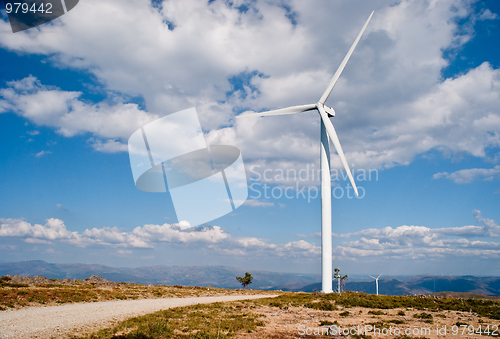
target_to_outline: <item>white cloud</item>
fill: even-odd
[[[265,201],[253,200],[249,199],[244,202],[244,206],[245,205],[253,207],[270,207],[274,206],[274,203],[269,202]]]
[[[469,240],[473,238],[500,238],[500,227],[494,220],[482,218],[480,211],[474,210],[476,220],[483,226],[466,226],[447,228],[439,228],[433,229],[422,226],[412,226],[386,227],[382,229],[367,229],[353,233],[345,234],[344,238],[358,237],[358,240],[346,241],[334,250],[336,256],[341,257],[346,256],[352,259],[369,256],[394,257],[421,258],[438,255],[447,255],[470,256],[478,255],[490,258],[500,258],[500,242],[477,240]]]
[[[145,225],[142,227],[136,227],[132,232],[133,235],[151,242],[154,241],[178,243],[184,243],[184,244],[196,242],[205,243],[217,243],[231,236],[218,226],[199,228],[201,227],[190,228],[187,230],[182,230],[180,226],[165,224],[163,225]]]
[[[0,103],[10,111],[28,119],[35,124],[53,127],[59,134],[68,137],[89,132],[100,138],[119,138],[126,140],[135,130],[158,117],[140,110],[136,104],[117,102],[111,103],[103,102],[96,104],[90,104],[78,99],[83,94],[79,92],[69,92],[53,87],[42,85],[37,78],[31,76],[20,80],[7,82],[8,87],[0,90],[0,97],[4,97]],[[114,140],[108,140],[104,143],[93,139],[95,148],[101,151],[108,152],[120,150],[121,146]]]
[[[62,239],[75,239],[77,233],[68,231],[62,220],[52,218],[48,219],[45,225],[37,224],[33,225],[21,219],[6,219],[0,218],[0,236],[6,236],[25,237],[30,238],[51,240]]]
[[[52,152],[51,151],[47,151],[43,150],[39,152],[34,156],[38,158],[39,158],[43,156],[48,154],[52,154]]]
[[[30,244],[54,244],[59,241],[82,247],[99,245],[106,247],[119,248],[117,255],[129,255],[132,248],[155,248],[164,244],[176,246],[202,246],[209,250],[222,255],[282,257],[295,258],[319,258],[322,248],[314,242],[309,242],[304,240],[292,241],[285,244],[274,244],[265,239],[250,237],[235,237],[217,225],[183,229],[180,224],[146,225],[134,229],[130,232],[115,228],[97,228],[87,229],[81,233],[68,230],[61,219],[48,219],[45,225],[31,224],[21,219],[0,219],[0,237],[18,237]],[[458,256],[462,257],[479,256],[486,258],[500,258],[500,242],[494,240],[500,237],[500,226],[492,219],[483,218],[478,210],[473,212],[479,225],[432,229],[424,226],[411,226],[387,227],[380,229],[366,229],[358,232],[336,235],[336,238],[345,239],[340,245],[334,248],[333,253],[336,258],[355,260],[363,257],[377,256],[381,259],[386,258],[398,259],[405,258],[430,258],[438,256]],[[313,238],[318,237],[314,233]]]
[[[483,9],[479,15],[478,18],[480,20],[494,20],[498,18],[498,16],[496,13],[492,13],[489,9]]]
[[[328,103],[338,110],[334,121],[348,158],[358,167],[377,168],[410,163],[416,155],[435,149],[469,153],[478,157],[485,157],[485,148],[499,146],[499,135],[490,132],[498,130],[499,72],[486,63],[456,78],[442,81],[441,70],[448,65],[442,51],[461,46],[475,36],[471,24],[459,26],[456,21],[495,19],[488,9],[475,16],[470,0],[427,1],[403,0],[379,0],[374,4],[362,5],[346,0],[333,2],[296,0],[289,3],[298,24],[293,25],[280,1],[259,1],[246,3],[251,9],[241,14],[234,3],[188,0],[180,2],[163,2],[161,13],[151,8],[150,0],[88,0],[53,24],[45,25],[35,30],[0,36],[0,46],[16,52],[46,55],[53,64],[91,72],[106,90],[126,97],[143,96],[147,111],[119,99],[109,103],[87,103],[80,99],[81,93],[46,87],[32,78],[10,83],[2,92],[4,99],[0,104],[0,111],[13,111],[40,125],[49,125],[65,137],[88,132],[98,139],[92,146],[98,151],[109,152],[125,150],[121,144],[135,129],[157,117],[193,106],[198,107],[204,129],[215,129],[209,135],[210,141],[240,145],[247,163],[265,162],[267,167],[300,169],[308,163],[317,163],[319,119],[314,112],[294,116],[239,120],[233,123],[233,110],[245,108],[251,111],[314,102],[318,99],[369,13],[375,8],[375,15]],[[249,79],[238,87],[228,79],[243,73]],[[174,22],[175,30],[169,30],[163,20]],[[337,157],[332,157],[335,167],[341,166]]]
[[[113,139],[107,140],[105,142],[91,138],[89,141],[94,149],[97,151],[105,153],[109,153],[126,152],[128,151],[128,147],[127,144],[122,143]]]
[[[321,254],[321,247],[315,245],[307,242],[303,240],[296,241],[290,242],[284,245],[280,252],[281,255],[285,255],[294,257],[311,256],[316,257]]]
[[[46,240],[34,238],[27,238],[23,240],[27,243],[38,244],[52,244],[52,242]]]
[[[273,244],[269,244],[266,242],[260,239],[252,237],[242,237],[236,239],[236,242],[241,245],[245,248],[269,249],[277,249],[278,247],[277,245]]]
[[[185,222],[180,224],[146,225],[134,229],[130,232],[108,227],[87,229],[81,233],[68,231],[62,220],[56,219],[48,219],[45,225],[31,224],[21,219],[0,219],[0,237],[18,237],[31,244],[53,244],[55,240],[81,247],[96,245],[108,247],[129,248],[154,248],[161,244],[168,244],[180,246],[204,246],[215,252],[225,255],[261,255],[265,254],[275,256],[313,256],[318,254],[318,247],[303,240],[282,245],[270,243],[266,240],[253,237],[235,237],[218,226],[197,227],[184,229],[180,226],[186,226]],[[117,255],[128,255],[132,253],[130,249],[119,249]]]
[[[433,179],[437,179],[444,178],[454,181],[455,183],[462,184],[470,183],[474,181],[478,178],[482,178],[486,181],[490,181],[500,176],[500,165],[498,165],[493,168],[489,169],[473,168],[475,169],[465,169],[457,171],[452,173],[442,172],[434,174]]]

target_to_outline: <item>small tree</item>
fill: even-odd
[[[244,289],[250,284],[252,283],[253,278],[251,274],[247,272],[246,272],[244,277],[236,277],[236,278],[242,285]]]
[[[345,284],[344,280],[348,280],[348,276],[346,275],[342,276],[340,273],[340,270],[337,268],[334,269],[334,274],[333,278],[336,279],[338,279],[338,293],[341,294],[342,286],[346,285]]]

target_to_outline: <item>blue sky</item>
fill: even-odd
[[[354,174],[371,171],[372,179],[357,177],[365,193],[361,199],[348,197],[337,154],[332,154],[334,189],[339,199],[332,199],[333,265],[348,274],[451,274],[500,275],[500,75],[499,38],[500,6],[497,1],[448,0],[444,1],[335,1],[169,1],[87,0],[51,23],[19,33],[11,33],[4,9],[0,23],[0,171],[0,261],[41,260],[52,262],[78,262],[125,266],[152,265],[235,265],[253,269],[313,273],[320,273],[320,198],[313,198],[319,182],[311,178],[282,180],[276,177],[281,171],[302,172],[319,166],[319,118],[314,111],[291,116],[235,120],[236,115],[316,102],[371,11],[376,10],[373,19],[327,103],[338,112],[333,121]],[[234,212],[195,229],[181,230],[168,194],[142,192],[135,187],[126,146],[130,134],[158,117],[196,106],[207,143],[239,146],[251,187],[249,200]],[[313,193],[312,199],[297,194],[297,187]],[[264,197],[263,185],[275,190],[275,196]],[[288,187],[293,198],[275,198]]]

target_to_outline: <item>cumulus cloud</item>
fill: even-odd
[[[113,139],[107,140],[104,142],[100,140],[96,140],[95,138],[90,138],[89,141],[90,142],[92,147],[97,151],[105,153],[111,153],[124,152],[128,151],[128,146],[125,144]]]
[[[500,165],[498,165],[493,168],[489,169],[476,168],[472,169],[465,169],[461,170],[451,173],[443,172],[437,173],[433,175],[433,179],[437,179],[444,178],[451,180],[456,183],[461,184],[471,183],[472,182],[479,178],[481,178],[486,181],[490,181],[495,179],[496,177],[500,177]]]
[[[43,85],[32,77],[11,82],[1,91],[0,112],[12,111],[40,125],[50,126],[65,137],[90,132],[96,140],[92,145],[98,151],[113,152],[126,150],[122,143],[135,129],[157,117],[193,106],[198,108],[203,128],[211,131],[208,136],[210,143],[239,144],[247,164],[264,162],[267,167],[299,169],[317,160],[319,122],[316,113],[261,119],[234,120],[235,112],[251,112],[317,101],[371,10],[350,1],[290,1],[288,10],[280,1],[163,1],[161,8],[153,8],[149,0],[90,0],[78,5],[78,13],[69,13],[54,23],[42,26],[38,29],[0,37],[0,46],[12,51],[45,55],[52,64],[92,73],[106,91],[127,97],[140,96],[144,98],[146,110],[120,99],[97,103],[83,102],[80,92],[72,92]],[[442,51],[458,48],[474,37],[473,20],[491,20],[497,18],[489,9],[475,15],[471,0],[451,0],[434,2],[407,0],[380,0],[375,4],[376,14],[328,102],[337,110],[336,125],[348,159],[355,159],[356,167],[377,168],[410,163],[416,155],[435,149],[452,152],[464,152],[477,157],[485,157],[485,149],[499,146],[498,123],[499,119],[499,71],[486,63],[455,78],[443,80],[440,71],[449,64]],[[341,167],[338,157],[331,157],[335,167]],[[7,23],[1,21],[0,26],[6,29]],[[241,10],[242,3],[248,10]]]
[[[127,139],[134,131],[157,117],[140,110],[136,104],[117,102],[113,103],[103,102],[95,104],[85,102],[79,99],[81,92],[68,92],[55,87],[42,85],[37,78],[30,76],[20,80],[7,82],[8,87],[0,90],[1,105],[8,110],[26,118],[36,124],[55,128],[58,134],[69,137],[85,133],[90,133],[100,138],[109,138],[104,142],[92,139],[94,149],[105,152],[113,152],[126,150],[123,146],[113,138]]]
[[[488,239],[500,237],[500,227],[494,220],[483,218],[480,211],[473,210],[475,217],[480,226],[469,225],[458,227],[432,229],[424,226],[409,226],[405,225],[393,228],[387,227],[380,229],[368,229],[343,235],[347,238],[360,238],[352,241],[345,241],[333,251],[338,256],[357,257],[376,256],[398,258],[416,258],[451,255],[467,256],[478,255],[490,258],[500,258],[500,242],[486,241]],[[479,240],[473,238],[482,238],[486,240]]]
[[[37,224],[33,225],[21,219],[11,219],[13,218],[6,219],[0,218],[0,236],[8,236],[23,237],[48,240],[65,239],[74,239],[77,237],[77,233],[68,231],[62,220],[51,218],[47,220],[45,225]]]
[[[305,257],[309,256],[316,257],[321,254],[321,247],[305,241],[303,240],[296,241],[290,242],[284,245],[280,252],[281,255],[287,255],[295,257]]]
[[[489,9],[484,9],[479,13],[478,18],[480,20],[494,20],[498,18],[498,16],[496,13],[492,13]]]
[[[313,241],[298,240],[282,244],[277,244],[254,237],[235,237],[219,226],[206,226],[190,227],[184,223],[156,225],[150,224],[138,227],[129,232],[116,228],[107,227],[87,229],[83,232],[69,231],[61,219],[47,219],[46,225],[31,224],[21,219],[0,219],[0,237],[18,237],[28,243],[39,244],[53,244],[59,241],[82,247],[93,246],[102,246],[116,248],[122,248],[116,252],[120,255],[128,255],[133,248],[148,248],[153,249],[164,244],[179,246],[200,246],[223,255],[261,255],[273,257],[304,258],[319,258],[322,248],[317,244],[319,233],[308,236],[317,239]],[[443,256],[480,256],[486,258],[500,258],[500,242],[495,240],[500,237],[500,227],[496,221],[482,217],[480,211],[474,210],[474,215],[479,225],[469,225],[447,228],[431,228],[423,226],[410,226],[406,225],[376,229],[371,228],[352,233],[333,235],[343,241],[332,250],[335,257],[352,260],[369,256],[377,256],[381,258],[427,258]],[[303,239],[306,235],[297,235]]]
[[[52,218],[47,220],[45,225],[35,224],[33,225],[21,219],[0,219],[0,237],[15,237],[22,238],[25,242],[35,244],[52,244],[56,241],[72,244],[81,247],[96,246],[130,248],[126,250],[117,250],[119,255],[129,254],[131,248],[154,248],[163,243],[167,244],[204,246],[222,254],[241,255],[248,255],[248,253],[269,253],[282,256],[293,256],[298,251],[314,255],[316,247],[303,241],[282,246],[270,243],[266,240],[253,237],[234,237],[219,226],[206,226],[190,227],[187,223],[155,225],[150,224],[135,228],[130,233],[120,229],[107,227],[86,229],[84,232],[68,231],[62,220]]]

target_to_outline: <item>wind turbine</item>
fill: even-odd
[[[377,277],[376,278],[370,275],[369,276],[374,279],[375,279],[376,283],[376,295],[379,295],[379,283],[378,285],[379,277],[383,274],[381,274]]]
[[[246,115],[241,115],[237,118],[294,114],[308,111],[317,110],[321,118],[321,136],[320,157],[321,179],[321,185],[322,241],[322,292],[327,293],[332,293],[332,235],[331,212],[331,188],[329,139],[330,137],[346,171],[355,192],[356,196],[358,196],[357,188],[350,170],[335,129],[329,118],[335,116],[335,112],[333,108],[326,106],[325,103],[338,80],[348,61],[372,17],[374,12],[372,12],[357,37],[350,49],[332,78],[327,88],[317,103],[290,107],[266,112]]]

